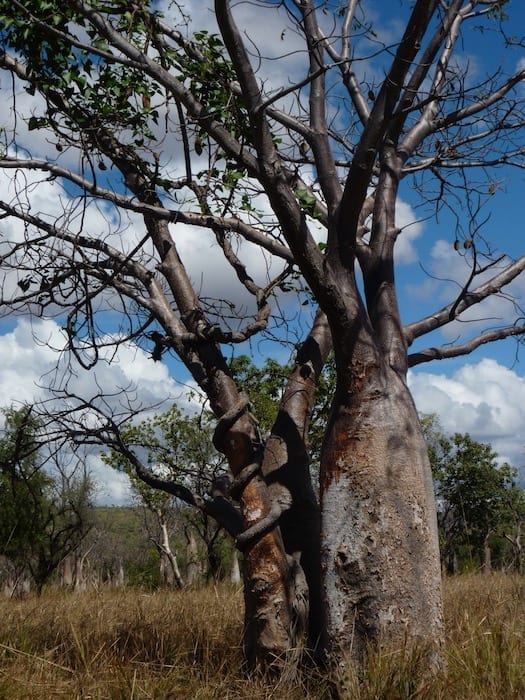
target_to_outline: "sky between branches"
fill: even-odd
[[[525,356],[519,353],[514,339],[482,347],[468,357],[420,366],[409,373],[409,381],[419,411],[438,414],[445,432],[468,432],[477,440],[490,443],[502,459],[520,468],[525,462]],[[411,203],[411,193],[402,189],[396,224],[404,229],[397,252],[399,291],[403,320],[408,323],[449,301],[454,281],[444,285],[435,276],[460,281],[467,275],[464,259],[454,249],[451,222],[445,215],[439,223],[418,221]],[[53,370],[57,360],[57,351],[64,343],[58,322],[19,317],[0,320],[0,406],[46,398],[45,375]],[[124,387],[133,382],[144,405],[181,401],[187,407],[186,391],[193,383],[175,360],[155,364],[147,352],[132,346],[121,347],[110,364],[103,363],[93,372],[78,371],[78,388],[88,392],[97,381],[106,387]],[[263,50],[262,69],[276,86],[291,80],[304,67],[302,54],[294,53],[300,39],[289,32],[282,38],[282,17],[275,6],[266,12],[265,23],[250,18],[255,9],[250,3],[241,3],[235,12],[239,22]],[[524,172],[503,170],[496,172],[497,189],[486,212],[490,217],[484,234],[497,240],[497,248],[512,255],[523,252],[523,206]],[[194,278],[208,296],[244,302],[228,268],[211,255],[212,237],[205,232],[179,226],[176,235],[181,254]],[[127,496],[126,478],[112,473],[92,454],[90,461],[100,482],[99,501],[122,502]],[[466,47],[462,59],[469,64],[469,75],[481,74],[489,68],[483,61],[507,61],[507,56],[490,54],[490,37],[481,36]],[[380,37],[387,41],[403,28],[395,15],[396,2],[389,3],[386,16],[383,2],[366,2]],[[57,210],[70,196],[55,183],[38,181],[35,209]],[[19,121],[19,140],[33,157],[48,157],[52,148],[38,131],[25,132],[23,123]],[[214,31],[214,18],[206,3],[186,3],[194,29]],[[269,260],[256,248],[244,243],[245,257],[254,276],[265,277]],[[11,121],[12,84],[3,77],[0,86],[0,126]],[[105,230],[107,210],[91,208],[86,220],[91,229]],[[29,115],[37,99],[22,91],[17,93],[16,110]],[[525,6],[517,0],[511,1],[513,22],[525,32]],[[498,319],[511,314],[503,300],[493,300],[485,314]],[[130,250],[141,235],[140,222],[130,216],[127,234]],[[270,346],[264,344],[238,348],[248,354],[252,349],[257,362]],[[279,345],[272,356],[283,363],[289,360],[290,349]],[[524,302],[525,279],[512,284],[512,293]],[[462,332],[461,323],[455,323],[444,338],[451,342]],[[2,234],[10,238],[22,235],[14,224],[10,229],[3,227]],[[514,52],[512,61],[524,64],[525,52],[521,57]],[[280,301],[286,316],[287,300],[283,297]],[[471,323],[476,323],[476,309],[470,313]],[[4,176],[0,174],[0,187],[7,188]],[[306,325],[296,329],[298,340]],[[274,60],[286,51],[288,59]],[[525,483],[525,467],[521,477]]]

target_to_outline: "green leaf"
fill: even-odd
[[[30,131],[39,129],[48,126],[49,120],[45,118],[31,116],[28,121],[28,130]]]

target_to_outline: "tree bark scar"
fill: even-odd
[[[384,392],[377,378],[378,366],[374,364],[355,363],[353,367],[350,386],[343,399],[338,401],[336,391],[336,397],[327,431],[328,438],[324,445],[321,469],[321,491],[325,490],[333,480],[337,480],[342,474],[350,472],[354,465],[367,463],[367,447],[369,440],[369,431],[377,429],[368,419],[369,405],[384,396]]]
[[[340,415],[327,446],[322,461],[322,481],[321,486],[323,491],[329,488],[332,482],[337,482],[344,475],[350,476],[354,469],[362,469],[368,464],[367,445],[368,441],[366,433],[361,425],[357,425],[362,418],[362,412],[358,409],[353,410],[343,409],[339,412],[347,415]]]

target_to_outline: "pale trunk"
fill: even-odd
[[[117,573],[114,581],[114,585],[119,586],[123,586],[125,582],[124,566],[123,565],[122,559],[120,559]]]
[[[520,521],[516,526],[516,532],[512,536],[506,533],[504,535],[505,539],[511,543],[513,552],[513,568],[518,573],[523,573],[522,538],[521,532],[522,524]]]
[[[483,574],[487,575],[492,573],[492,555],[491,548],[489,542],[489,537],[488,533],[484,540],[483,553]]]
[[[186,550],[186,577],[188,584],[196,584],[200,576],[200,571],[199,558],[197,544],[193,531],[190,528],[185,531],[187,543]]]
[[[239,563],[239,559],[236,550],[234,550],[232,559],[232,563],[230,573],[230,582],[233,584],[239,584],[241,580],[240,568]]]
[[[439,644],[442,636],[441,583],[437,527],[429,461],[416,410],[406,385],[394,370],[371,367],[353,367],[357,380],[352,393],[339,392],[335,402],[322,459],[321,491],[322,525],[322,571],[326,612],[326,645],[331,661],[348,657],[361,664],[371,646],[402,650],[408,643]]]
[[[72,554],[68,554],[63,558],[61,565],[61,582],[63,586],[68,587],[72,586],[74,578],[73,575],[73,569]]]
[[[184,584],[179,569],[176,555],[171,549],[169,538],[168,530],[166,522],[162,520],[160,524],[161,532],[161,540],[159,548],[160,552],[160,558],[161,580],[164,585],[171,586],[175,583],[179,588],[183,588]]]
[[[76,558],[75,574],[74,579],[74,586],[75,590],[85,590],[87,587],[87,582],[85,572],[85,566],[88,556],[92,550],[92,546],[85,552]]]

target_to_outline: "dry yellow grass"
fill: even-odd
[[[465,698],[499,700],[512,699],[525,700],[525,577],[495,574],[490,576],[470,575],[448,579],[445,586],[445,613],[447,629],[446,655],[448,667],[444,696],[449,700]]]
[[[278,679],[247,678],[242,671],[242,591],[223,586],[196,591],[147,593],[130,589],[107,589],[86,593],[46,592],[41,598],[31,597],[21,600],[0,599],[0,698],[11,700],[38,698],[182,699],[202,699],[297,700],[305,698],[319,700],[331,697],[335,687],[320,673],[309,671],[300,679],[288,680],[285,673]],[[472,575],[447,580],[445,584],[445,607],[447,623],[446,670],[423,688],[416,683],[417,654],[374,657],[368,672],[339,687],[340,697],[359,700],[381,699],[389,700],[415,698],[500,700],[525,698],[525,578],[497,575],[487,577]]]

